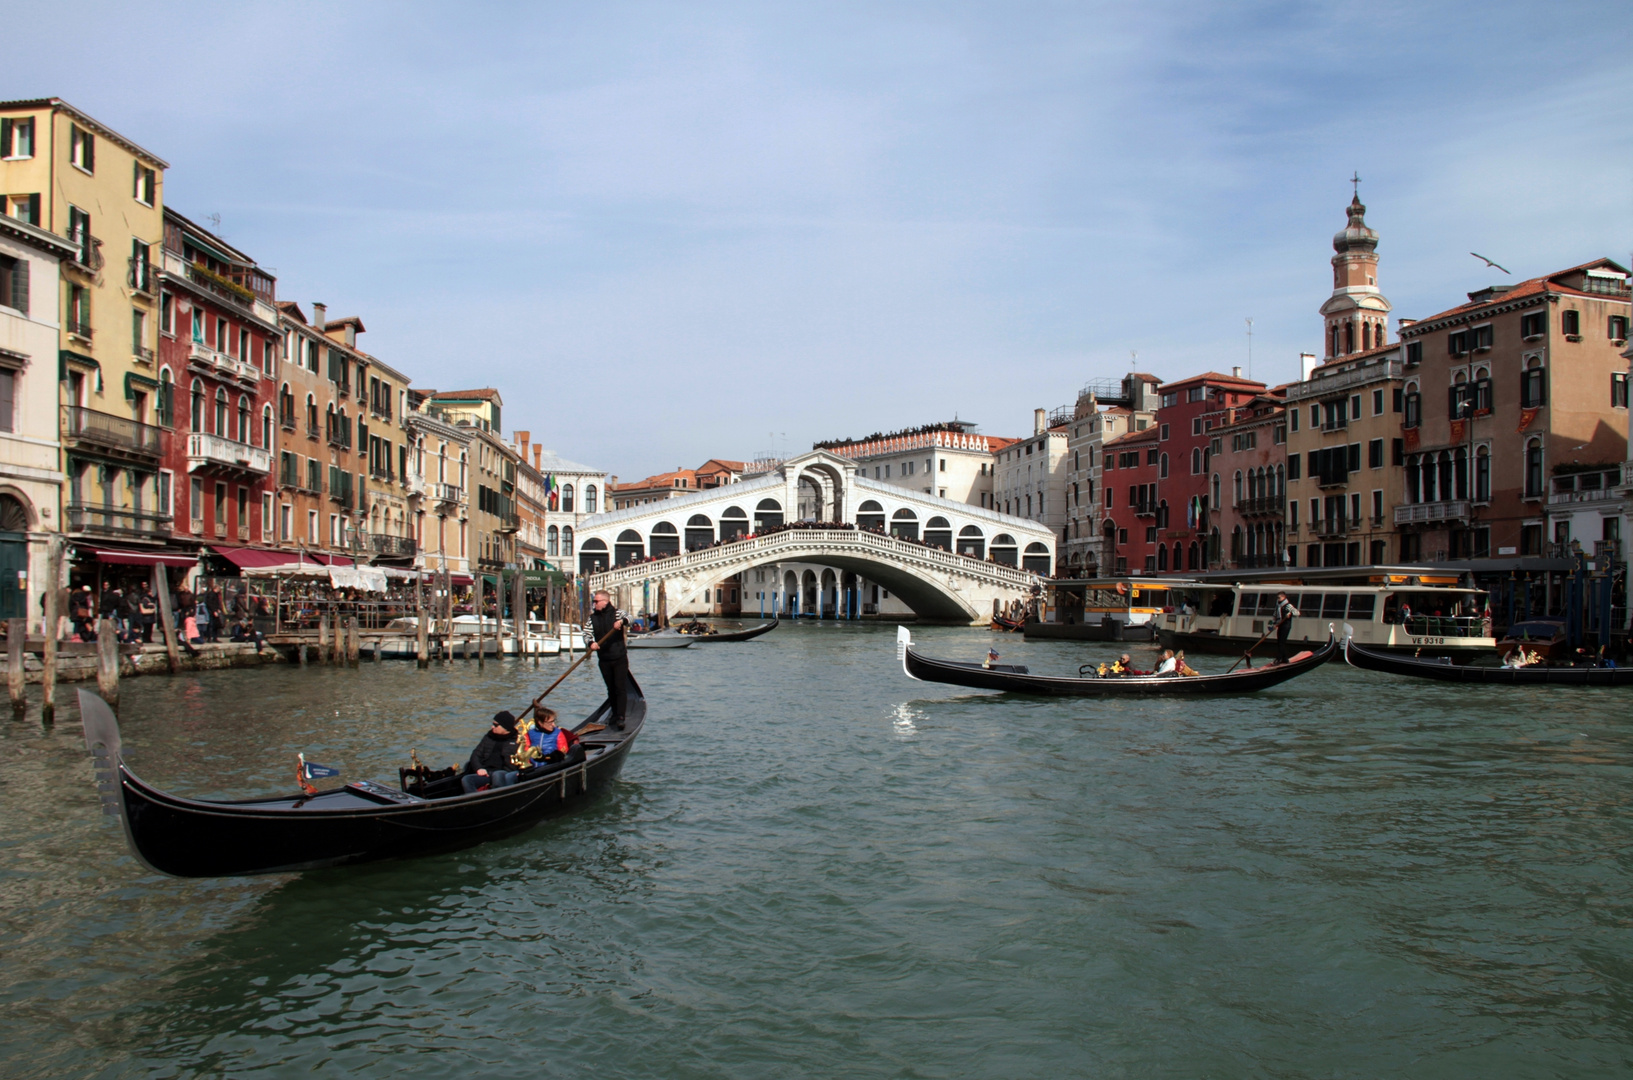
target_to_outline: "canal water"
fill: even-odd
[[[179,881],[142,871],[98,809],[74,708],[53,727],[7,721],[0,750],[0,1073],[8,1077],[556,1076],[635,1077],[1622,1077],[1633,1063],[1633,713],[1626,693],[1441,687],[1331,666],[1269,692],[1230,700],[1114,703],[1021,699],[908,681],[895,661],[893,627],[787,626],[754,643],[633,654],[652,709],[616,791],[578,816],[453,856],[267,879]],[[177,793],[229,797],[290,791],[294,753],[344,768],[343,778],[392,777],[413,746],[427,763],[461,761],[494,710],[523,703],[566,664],[504,663],[228,671],[126,681],[123,728],[128,760],[143,777]],[[930,627],[916,634],[928,652],[976,659],[995,641],[1007,660],[1062,673],[1109,649]],[[583,715],[599,701],[599,680],[587,665],[555,694],[564,713]]]

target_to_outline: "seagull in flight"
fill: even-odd
[[[1477,253],[1470,252],[1471,255],[1482,260],[1489,267],[1495,268],[1511,276],[1511,272],[1505,268],[1486,257]]]

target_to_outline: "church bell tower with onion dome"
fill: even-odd
[[[1327,360],[1384,346],[1387,342],[1390,304],[1380,291],[1377,282],[1378,257],[1376,253],[1379,233],[1367,226],[1364,217],[1367,208],[1358,198],[1359,176],[1354,176],[1355,194],[1347,210],[1347,225],[1333,237],[1333,293],[1320,309],[1324,319],[1325,356]]]

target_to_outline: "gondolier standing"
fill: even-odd
[[[1277,595],[1277,602],[1275,611],[1277,622],[1277,663],[1285,663],[1287,659],[1287,645],[1293,618],[1299,615],[1297,608],[1291,603],[1285,591],[1279,591]]]
[[[611,726],[614,730],[623,729],[626,720],[628,677],[629,668],[625,634],[622,632],[608,636],[613,630],[627,631],[629,620],[622,612],[612,607],[609,594],[599,590],[593,597],[593,606],[585,636],[590,651],[598,653],[599,668],[607,688],[612,709]],[[605,644],[598,644],[605,637]]]

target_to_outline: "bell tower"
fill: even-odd
[[[1359,179],[1357,175],[1351,178],[1356,190],[1347,211],[1347,225],[1333,237],[1333,293],[1320,309],[1324,319],[1325,359],[1330,359],[1387,345],[1388,317],[1392,307],[1377,286],[1378,257],[1376,253],[1378,234],[1365,223],[1365,208],[1358,196]]]

